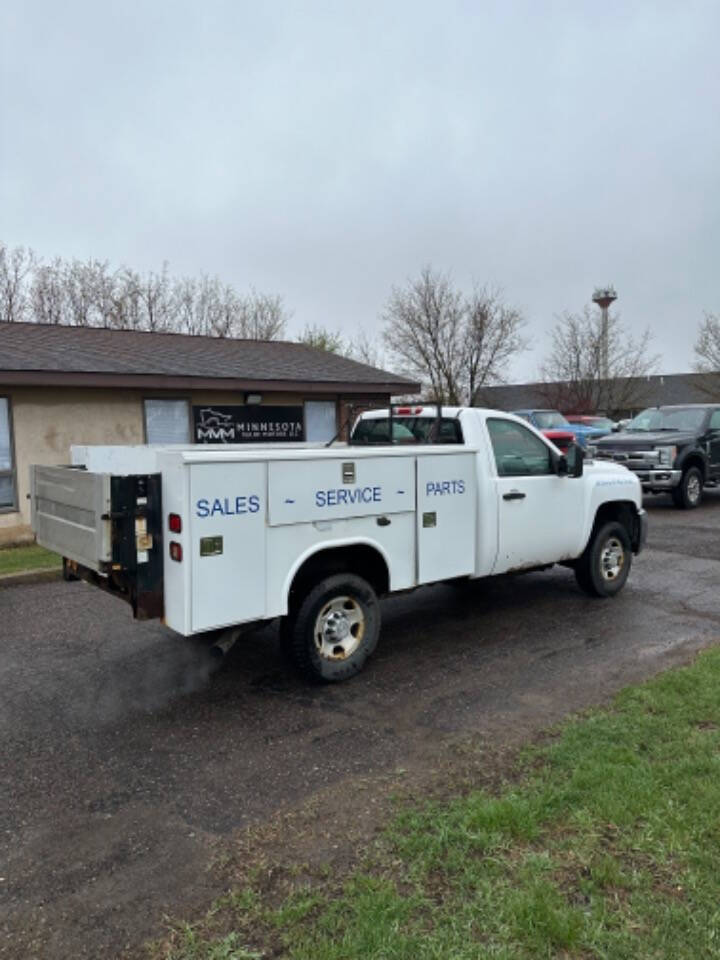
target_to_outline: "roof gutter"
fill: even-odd
[[[136,388],[176,390],[194,390],[271,391],[317,393],[335,393],[365,395],[369,393],[397,394],[402,393],[420,393],[420,383],[400,380],[368,382],[264,379],[248,379],[213,377],[201,377],[147,374],[117,374],[57,371],[0,371],[0,385],[114,388]]]

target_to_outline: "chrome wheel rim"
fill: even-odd
[[[701,486],[699,477],[693,473],[688,479],[686,489],[688,500],[692,503],[697,502],[700,496]]]
[[[316,618],[314,630],[314,642],[319,655],[325,659],[335,661],[347,659],[357,650],[363,638],[365,630],[365,616],[361,606],[354,598],[346,595],[334,598],[323,605]]]
[[[620,575],[624,567],[625,561],[625,552],[622,542],[616,537],[611,537],[605,543],[600,555],[600,568],[603,579],[609,582],[616,580]]]

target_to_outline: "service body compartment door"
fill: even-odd
[[[192,631],[197,632],[265,617],[266,539],[266,464],[254,462],[217,464],[203,463],[190,465],[190,509],[191,519],[190,556],[185,558],[191,565],[192,613]]]
[[[414,457],[410,455],[402,457],[353,457],[353,449],[348,449],[346,457],[298,461],[277,461],[269,463],[269,524],[273,526],[408,512],[414,510]]]
[[[418,583],[425,583],[474,573],[477,530],[477,507],[475,455],[470,453],[461,454],[417,456],[417,501]]]

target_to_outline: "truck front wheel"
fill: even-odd
[[[315,682],[336,682],[345,680],[361,671],[367,658],[375,649],[379,635],[381,618],[378,598],[372,586],[359,576],[347,573],[339,573],[325,578],[316,585],[287,617],[281,628],[283,646],[296,668],[308,679]]]
[[[616,520],[605,524],[596,531],[581,557],[575,563],[575,575],[579,586],[588,594],[595,597],[608,597],[617,594],[623,587],[629,574],[632,560],[632,549],[629,535],[624,525]]]
[[[702,501],[703,480],[701,472],[698,467],[692,466],[685,471],[679,485],[672,492],[673,501],[676,507],[687,509],[692,509],[698,507]]]

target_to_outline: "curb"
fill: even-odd
[[[62,579],[62,569],[48,568],[41,568],[10,574],[0,575],[0,589],[13,586],[40,583],[51,582]]]

